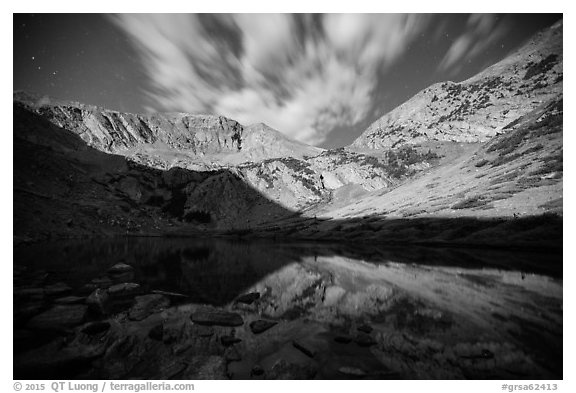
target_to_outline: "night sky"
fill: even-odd
[[[61,99],[93,104],[118,111],[133,112],[171,111],[222,114],[245,124],[264,122],[294,139],[328,148],[348,145],[372,122],[432,83],[448,80],[461,81],[499,60],[518,47],[537,31],[556,22],[561,14],[482,15],[318,14],[242,15],[174,14],[168,15],[14,14],[14,90],[22,90]]]

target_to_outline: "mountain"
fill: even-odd
[[[561,247],[563,200],[563,165],[562,22],[538,34],[514,54],[461,83],[446,82],[432,85],[373,124],[351,146],[327,151],[291,140],[264,124],[246,126],[222,116],[181,114],[128,114],[79,103],[65,102],[14,92],[14,232],[17,239],[129,234],[134,235],[187,235],[210,234],[399,243],[413,242],[508,247]]]
[[[459,83],[449,82],[437,83],[423,90],[406,102],[374,122],[350,145],[350,149],[355,150],[394,148],[406,144],[421,144],[430,141],[485,142],[502,131],[506,125],[562,92],[563,84],[563,46],[563,24],[562,20],[551,27],[539,33],[514,53],[469,79]]]
[[[324,150],[291,140],[279,132],[263,124],[258,124],[245,127],[234,120],[221,116],[178,113],[136,114],[119,112],[80,103],[59,101],[18,91],[14,93],[14,100],[33,112],[42,116],[57,126],[72,131],[90,146],[104,152],[119,154],[130,157],[137,162],[165,169],[175,166],[184,166],[192,164],[210,167],[282,157],[299,157],[317,155]]]

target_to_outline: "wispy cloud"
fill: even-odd
[[[491,46],[495,42],[503,37],[509,31],[510,25],[504,20],[492,14],[472,14],[468,19],[466,26],[466,31],[455,40],[441,61],[438,67],[439,71],[447,71],[455,73],[461,68],[463,62],[474,59]]]
[[[429,17],[424,15],[330,14],[326,15],[256,14],[224,15],[157,15],[145,14],[129,15],[112,15],[111,20],[126,33],[142,58],[142,62],[149,80],[148,94],[152,110],[198,112],[210,112],[225,115],[246,124],[264,122],[295,139],[312,144],[320,144],[336,126],[349,126],[360,122],[371,112],[373,91],[377,84],[377,73],[396,62],[416,35],[425,28]]]

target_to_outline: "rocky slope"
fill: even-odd
[[[175,167],[165,171],[137,164],[123,156],[104,153],[90,147],[74,133],[59,127],[18,103],[14,103],[14,236],[20,240],[56,237],[94,236],[118,234],[157,234],[166,233],[181,225],[193,230],[219,229],[228,230],[253,226],[281,215],[293,214],[267,199],[243,181],[237,172],[225,169],[198,172]]]
[[[57,126],[73,132],[90,146],[100,151],[124,155],[142,163],[157,167],[169,168],[179,163],[203,165],[232,164],[286,156],[297,157],[318,155],[323,149],[310,146],[288,139],[277,131],[263,124],[259,124],[246,127],[233,120],[220,116],[179,113],[137,114],[119,112],[81,103],[56,101],[46,97],[38,97],[22,92],[14,92],[14,101],[45,118]]]
[[[562,247],[563,181],[563,100],[560,96],[543,103],[539,107],[504,127],[503,132],[478,149],[473,144],[469,150],[464,143],[462,154],[392,188],[382,189],[317,206],[308,213],[309,221],[293,220],[277,223],[271,230],[280,236],[284,233],[304,238],[338,238],[362,241],[457,243],[471,245],[487,245],[507,247]]]
[[[26,237],[67,236],[98,233],[163,233],[192,234],[207,230],[239,234],[254,231],[259,236],[296,236],[314,238],[356,238],[368,241],[415,241],[557,247],[562,228],[562,117],[562,22],[539,34],[511,56],[462,83],[447,82],[430,87],[377,122],[348,148],[325,151],[289,140],[263,124],[245,127],[232,120],[216,116],[177,114],[139,115],[125,114],[76,103],[53,102],[15,93],[15,234]],[[509,223],[519,217],[526,218],[547,214],[532,232],[527,222]],[[501,235],[513,231],[514,240]]]
[[[563,66],[563,25],[561,21],[548,29],[538,34],[522,47],[508,57],[471,78],[460,83],[446,82],[435,84],[425,89],[406,102],[376,121],[358,138],[349,147],[354,150],[375,149],[387,149],[407,144],[419,144],[429,141],[485,142],[500,132],[508,123],[538,107],[542,103],[562,92]]]

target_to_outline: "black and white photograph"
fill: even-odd
[[[565,378],[563,260],[563,13],[488,13],[202,13],[70,13],[57,7],[50,13],[13,12],[12,210],[11,263],[5,274],[13,283],[12,345],[13,381],[101,381],[296,380],[477,380],[534,381],[544,391]],[[495,384],[493,391],[513,391]]]

